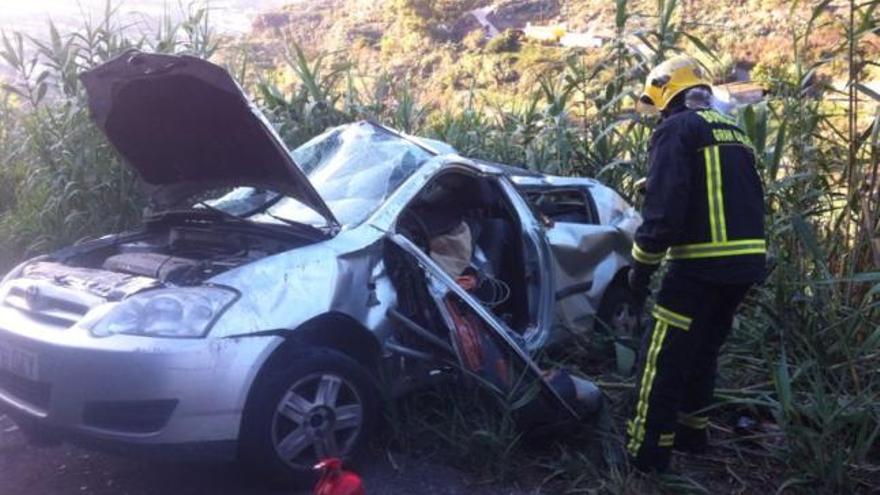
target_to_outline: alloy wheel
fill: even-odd
[[[351,452],[361,432],[364,412],[363,402],[357,390],[350,382],[339,376],[331,373],[313,373],[294,383],[282,397],[273,416],[272,425],[272,440],[278,457],[292,467],[299,469],[310,469],[318,460],[330,457],[343,457]]]

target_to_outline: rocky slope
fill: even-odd
[[[610,36],[614,32],[615,3],[607,0],[450,0],[441,3],[423,0],[310,0],[260,15],[254,23],[254,32],[257,36],[280,29],[292,33],[306,44],[334,49],[359,39],[377,44],[399,20],[399,10],[411,5],[414,11],[438,15],[439,19],[425,19],[434,42],[462,42],[470,32],[481,29],[468,10],[480,7],[491,7],[488,18],[499,30],[524,28],[528,23],[539,24],[565,23],[572,31],[587,31]],[[726,1],[680,0],[675,21],[701,37],[709,45],[733,56],[738,60],[755,63],[763,57],[776,55],[789,49],[794,29],[811,15],[811,3],[779,0],[730,0]],[[648,27],[656,22],[657,0],[630,0],[627,8],[630,15],[628,26],[631,30]],[[819,26],[813,32],[814,44],[821,45],[840,41],[833,26]],[[435,4],[433,9],[421,8],[421,4]]]
[[[352,62],[360,72],[422,81],[414,87],[424,101],[444,102],[455,93],[476,89],[508,95],[524,88],[534,88],[535,79],[560,70],[569,51],[551,43],[525,42],[514,36],[504,40],[488,40],[486,20],[501,33],[500,39],[529,25],[564,25],[570,31],[590,33],[604,39],[615,37],[615,1],[597,0],[310,0],[265,13],[255,20],[250,38],[265,54],[281,53],[286,40],[294,40],[309,52],[330,54],[332,60]],[[718,79],[741,79],[750,72],[759,77],[777,77],[779,68],[792,59],[794,38],[801,35],[813,8],[809,3],[780,0],[680,0],[673,19],[675,25],[698,38],[719,56],[713,68]],[[644,47],[645,40],[637,35],[657,28],[657,0],[630,0],[627,4],[626,39],[630,43]],[[811,29],[808,56],[814,60],[835,44],[842,43],[840,26],[824,21]],[[880,57],[880,38],[871,35],[862,43],[866,50]],[[824,77],[833,78],[845,70],[843,62],[823,67]],[[600,49],[582,51],[586,64],[598,60]],[[472,9],[483,8],[481,15],[472,15]],[[835,14],[834,7],[828,7],[831,18]],[[866,78],[877,78],[876,74],[866,74]]]

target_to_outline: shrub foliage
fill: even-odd
[[[340,64],[320,55],[310,56],[291,41],[279,58],[280,66],[267,69],[249,63],[253,47],[214,34],[205,9],[193,8],[181,23],[161,22],[152,33],[133,35],[119,23],[109,3],[102,20],[85,22],[75,33],[63,34],[49,22],[45,38],[35,39],[13,31],[0,37],[0,59],[16,76],[0,88],[0,267],[84,239],[124,229],[136,223],[145,204],[135,179],[90,121],[78,74],[130,48],[197,55],[223,62],[256,99],[291,147],[331,126],[369,117],[403,130],[445,140],[467,155],[559,174],[590,175],[613,185],[634,200],[633,183],[645,174],[646,150],[654,120],[633,113],[634,98],[649,66],[673,52],[689,49],[710,65],[718,61],[710,49],[675,23],[676,0],[658,1],[653,29],[631,29],[627,0],[616,0],[615,37],[596,54],[564,53],[560,70],[538,77],[531,93],[499,98],[497,94],[471,89],[464,105],[421,105],[410,78],[358,71],[356,61]],[[809,486],[842,493],[876,488],[880,418],[880,271],[878,168],[880,164],[880,96],[860,81],[863,68],[877,62],[865,59],[859,43],[878,32],[877,1],[863,1],[843,9],[828,9],[826,1],[817,3],[811,20],[796,30],[791,61],[764,73],[772,90],[764,102],[738,109],[735,114],[755,145],[767,194],[767,226],[775,267],[766,284],[750,296],[722,362],[722,407],[743,410],[778,426],[781,437],[758,438],[762,453],[788,468],[780,487]],[[846,41],[823,51],[821,58],[805,58],[815,26],[837,26]],[[816,75],[827,64],[849,67],[849,78],[842,86],[826,87]],[[551,470],[558,478],[562,464],[584,467],[577,454],[567,451]],[[497,425],[514,444],[498,447],[507,455],[520,445],[506,423]],[[430,2],[396,2],[401,17]],[[594,487],[594,481],[571,476],[572,488]],[[483,436],[492,427],[480,424]]]

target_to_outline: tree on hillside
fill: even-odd
[[[447,23],[455,22],[469,11],[486,5],[490,3],[484,0],[436,0],[431,3],[433,7],[433,17],[440,22]]]
[[[382,50],[389,53],[411,51],[420,47],[428,36],[432,17],[431,0],[391,0],[388,10],[388,14],[391,27],[384,35],[382,41]]]
[[[468,12],[486,3],[484,0],[392,0],[389,10],[395,21],[411,30],[420,32],[427,35],[433,35],[437,25],[443,23],[450,23],[457,20]]]
[[[426,33],[434,16],[433,2],[430,0],[392,0],[390,8],[390,12],[397,23],[408,30]]]

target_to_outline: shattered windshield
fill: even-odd
[[[319,194],[342,225],[353,226],[359,224],[375,211],[396,188],[433,155],[417,145],[367,122],[362,122],[332,129],[312,139],[292,152],[294,160],[306,174]],[[280,219],[313,225],[324,225],[324,220],[320,215],[292,198],[278,198],[252,188],[240,188],[212,202],[211,205],[239,215],[243,212],[259,210],[258,204],[266,204],[265,210],[252,215],[251,220],[277,223]]]
[[[364,122],[330,130],[292,151],[294,160],[303,170],[338,220],[344,225],[357,225],[378,208],[388,195],[393,191],[420,166],[432,156],[429,152],[405,140],[369,123]],[[293,200],[283,200],[269,210],[275,215],[294,220],[299,220],[301,206]]]

